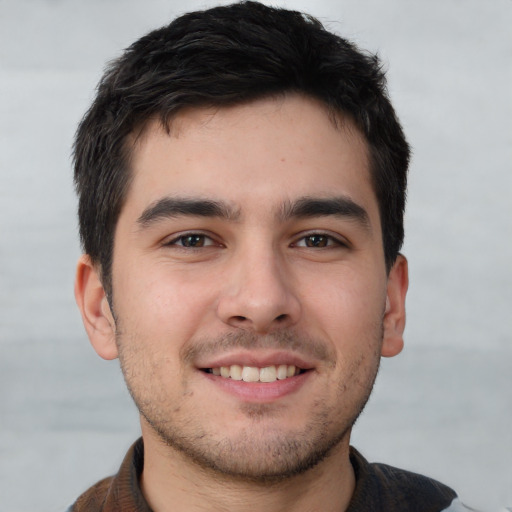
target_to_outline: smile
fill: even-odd
[[[285,380],[291,377],[297,376],[303,372],[300,368],[294,365],[286,365],[286,364],[266,366],[261,368],[253,366],[245,366],[234,364],[230,366],[224,366],[206,369],[205,371],[214,375],[237,381],[271,383],[280,380]]]

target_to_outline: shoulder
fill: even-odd
[[[371,471],[375,478],[382,493],[390,491],[395,495],[398,493],[404,499],[414,498],[415,500],[430,499],[435,496],[444,499],[452,501],[456,496],[456,492],[444,484],[428,477],[412,472],[384,464],[375,463],[370,465]]]
[[[356,450],[351,447],[351,460],[356,477],[356,487],[351,504],[348,512],[356,512],[362,510],[406,511],[413,510],[417,512],[455,512],[470,511],[457,501],[457,494],[449,487],[435,480],[422,475],[380,463],[370,463]]]
[[[108,495],[114,477],[108,477],[99,481],[80,496],[65,512],[99,512],[103,510],[103,506],[107,495]]]
[[[117,473],[113,476],[102,479],[82,494],[66,512],[126,512],[130,510],[137,510],[145,512],[151,512],[145,501],[139,486],[139,479],[143,469],[144,455],[143,440],[139,439],[129,449]]]

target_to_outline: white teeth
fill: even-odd
[[[287,377],[287,365],[279,365],[277,369],[277,379],[282,380],[286,379]]]
[[[242,372],[242,366],[238,365],[232,365],[230,368],[230,377],[234,380],[242,380],[243,377]]]
[[[236,364],[229,367],[225,366],[211,369],[211,373],[214,375],[239,381],[242,380],[245,382],[262,382],[269,383],[295,376],[300,373],[300,369],[293,365],[275,365],[262,368],[237,365]]]
[[[269,366],[271,367],[266,367],[261,369],[259,373],[259,380],[262,382],[272,382],[276,381],[277,377],[277,373],[276,368],[275,366]]]
[[[244,366],[242,372],[242,380],[245,382],[255,382],[259,381],[259,369],[255,367],[252,367]]]

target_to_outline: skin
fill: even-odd
[[[169,135],[154,121],[134,144],[132,164],[134,178],[116,228],[113,264],[113,305],[108,306],[98,269],[86,255],[78,263],[75,293],[94,350],[105,359],[120,358],[125,380],[139,408],[145,449],[142,489],[153,511],[172,510],[346,510],[355,483],[348,450],[351,427],[369,397],[381,356],[393,356],[402,351],[408,264],[402,255],[386,273],[377,200],[371,186],[365,140],[348,119],[339,119],[336,127],[321,104],[301,96],[293,95],[222,109],[196,109],[183,112],[173,122]],[[295,364],[307,370],[295,378],[270,384],[238,383],[205,373],[204,369],[240,361],[244,365]],[[344,204],[339,211],[320,212],[317,204]],[[202,208],[191,215],[191,201]],[[300,205],[309,204],[309,214]]]

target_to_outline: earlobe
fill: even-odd
[[[403,334],[405,327],[406,314],[405,309],[405,300],[408,287],[408,266],[406,258],[400,253],[389,273],[387,287],[386,303],[383,324],[383,341],[381,353],[382,357],[392,357],[400,353],[403,348]]]
[[[83,255],[79,260],[77,266],[75,282],[75,299],[80,310],[83,322],[90,341],[96,352],[104,359],[115,359],[118,355],[115,334],[115,322],[99,275],[99,271],[96,266],[92,263],[88,255]]]

